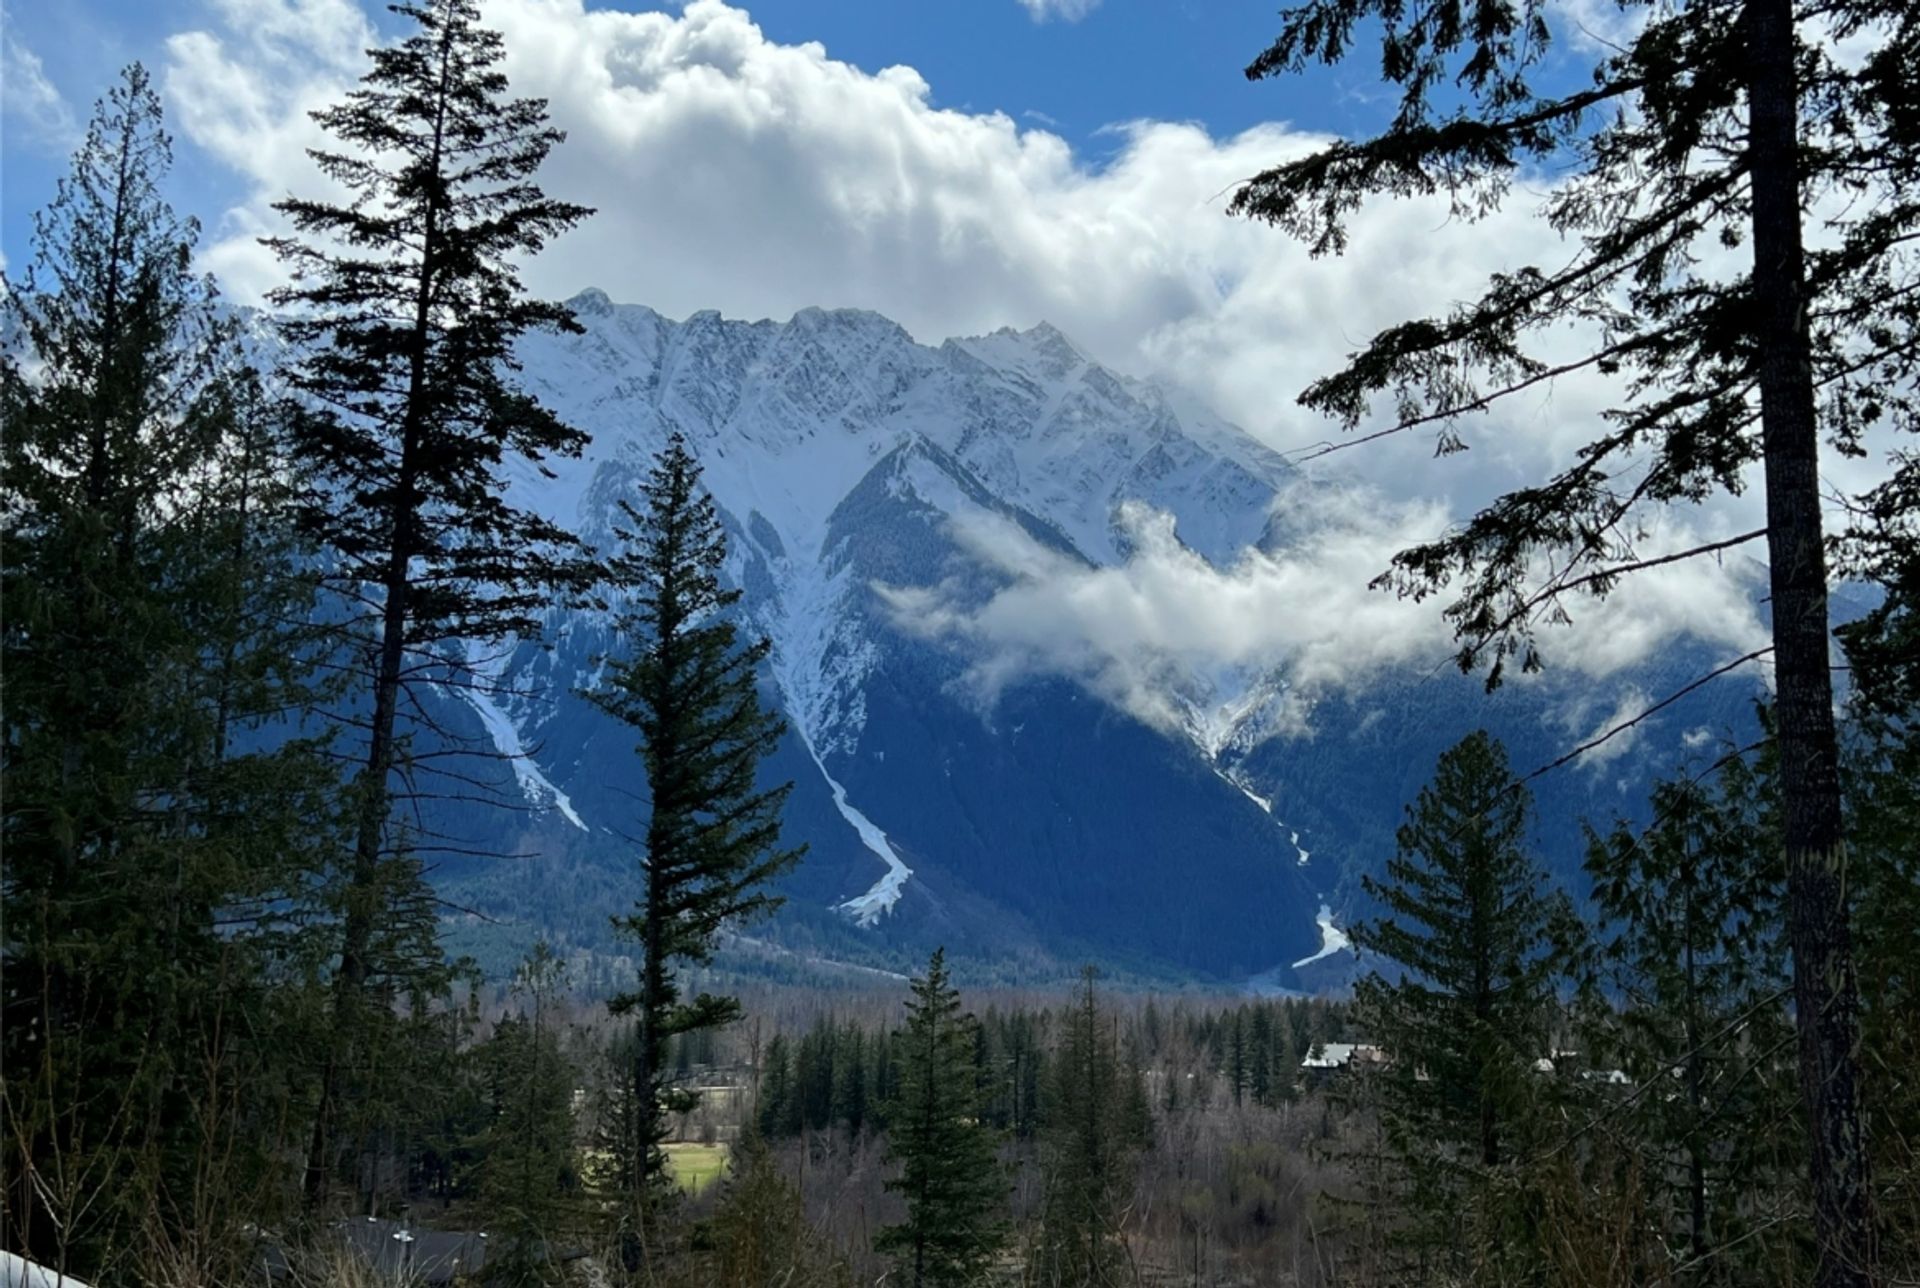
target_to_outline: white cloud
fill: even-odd
[[[679,15],[583,9],[580,0],[488,0],[484,17],[505,34],[515,92],[545,97],[569,137],[540,176],[549,191],[600,211],[530,266],[535,288],[562,297],[588,285],[679,317],[711,307],[731,315],[785,317],[809,305],[872,307],[927,341],[1050,320],[1096,357],[1125,370],[1187,383],[1228,417],[1283,449],[1320,441],[1333,431],[1322,419],[1292,407],[1293,395],[1382,325],[1471,296],[1489,271],[1563,253],[1556,235],[1522,209],[1475,227],[1451,220],[1436,202],[1382,202],[1358,215],[1352,254],[1315,262],[1285,235],[1223,213],[1236,182],[1321,140],[1276,123],[1220,139],[1189,123],[1137,122],[1118,127],[1119,148],[1102,167],[1089,166],[1058,135],[1003,115],[936,108],[923,77],[906,66],[869,72],[833,59],[821,45],[771,42],[741,9],[695,0]],[[258,295],[278,272],[251,240],[277,224],[270,201],[316,183],[301,149],[320,140],[305,113],[337,96],[364,68],[359,49],[372,38],[364,14],[346,0],[281,0],[256,7],[228,0],[222,26],[173,38],[167,81],[184,132],[254,180],[252,199],[225,214],[208,258],[239,298]],[[1591,431],[1543,395],[1489,423],[1476,454],[1449,462],[1449,485],[1482,496],[1564,459]],[[1366,455],[1376,482],[1399,495],[1431,490],[1426,441],[1407,440]]]
[[[1225,198],[1242,179],[1325,140],[1275,123],[1221,139],[1190,123],[1126,123],[1111,159],[1094,167],[1056,134],[998,113],[940,109],[921,74],[906,66],[867,71],[836,60],[819,43],[779,44],[723,0],[692,0],[679,15],[584,7],[581,0],[483,0],[485,21],[503,32],[514,92],[544,97],[568,137],[539,177],[549,192],[599,209],[529,266],[532,288],[559,297],[590,285],[679,317],[709,307],[737,317],[784,316],[811,305],[875,308],[926,341],[1051,320],[1094,357],[1123,370],[1186,384],[1223,414],[1283,451],[1339,437],[1332,425],[1293,406],[1294,395],[1382,327],[1474,297],[1490,272],[1564,260],[1570,250],[1522,200],[1477,225],[1451,219],[1441,201],[1381,201],[1356,212],[1346,256],[1315,261],[1283,233],[1224,215]],[[985,688],[1025,668],[1064,671],[1148,719],[1168,720],[1167,695],[1228,670],[1281,665],[1304,693],[1448,648],[1436,610],[1365,589],[1393,551],[1506,489],[1564,467],[1592,436],[1611,389],[1596,380],[1566,380],[1513,400],[1466,428],[1474,451],[1433,463],[1430,438],[1408,435],[1333,459],[1367,501],[1328,492],[1325,529],[1306,548],[1213,570],[1141,518],[1142,551],[1124,568],[1086,571],[983,527],[967,539],[1012,581],[975,619],[937,618],[987,651],[974,679]],[[218,0],[218,25],[170,41],[166,84],[182,131],[251,180],[252,194],[220,219],[206,259],[238,298],[257,297],[279,274],[254,238],[279,226],[271,201],[319,186],[302,149],[324,141],[306,113],[338,98],[361,72],[374,29],[352,0]],[[1575,624],[1548,637],[1549,659],[1593,675],[1616,674],[1678,634],[1733,646],[1759,630],[1745,571],[1694,561],[1630,577],[1606,603],[1576,605]],[[1754,495],[1711,512],[1678,512],[1642,555],[1757,526]]]
[[[1005,580],[983,604],[969,601],[960,585],[877,588],[899,626],[963,646],[972,693],[989,708],[1010,683],[1039,674],[1063,674],[1157,728],[1192,727],[1197,710],[1240,705],[1260,684],[1285,686],[1278,731],[1306,732],[1314,700],[1328,692],[1360,690],[1387,673],[1450,665],[1439,600],[1416,601],[1368,590],[1367,583],[1396,550],[1437,536],[1449,522],[1445,508],[1433,502],[1395,502],[1375,492],[1302,485],[1279,499],[1305,536],[1277,553],[1248,550],[1231,567],[1217,568],[1179,542],[1171,517],[1137,504],[1122,509],[1121,519],[1133,554],[1118,566],[1093,567],[1048,549],[1010,522],[992,514],[962,514],[952,524],[960,547]],[[1765,638],[1753,606],[1752,566],[1689,562],[1665,566],[1625,581],[1606,601],[1572,600],[1569,623],[1542,628],[1541,641],[1554,669],[1598,681],[1628,673],[1680,637],[1743,653]],[[1601,730],[1645,708],[1646,696],[1629,685]],[[1606,743],[1599,760],[1612,759],[1633,744],[1631,733]],[[1572,733],[1591,716],[1585,703],[1566,715]],[[1692,537],[1675,531],[1672,549]]]
[[[10,124],[9,143],[17,143],[22,137],[33,146],[57,152],[69,149],[79,139],[79,124],[63,96],[47,77],[41,59],[9,33],[0,38],[0,107]]]
[[[1316,509],[1301,545],[1278,555],[1248,550],[1230,568],[1217,568],[1179,542],[1171,517],[1137,504],[1124,507],[1119,519],[1134,553],[1118,567],[1091,567],[1040,545],[1018,527],[994,514],[957,518],[953,533],[962,548],[1007,580],[983,606],[956,603],[949,588],[880,588],[900,624],[925,635],[964,642],[973,661],[968,678],[977,695],[990,704],[1008,683],[1035,674],[1065,674],[1152,725],[1175,727],[1187,717],[1182,698],[1225,700],[1273,671],[1283,672],[1301,703],[1323,688],[1362,681],[1385,666],[1436,650],[1432,608],[1365,590],[1385,550],[1438,533],[1446,517],[1433,505],[1348,506],[1324,491],[1302,488],[1293,502]]]
[[[1098,7],[1100,0],[1020,0],[1021,5],[1027,10],[1035,22],[1044,22],[1055,19],[1067,22],[1077,22]]]

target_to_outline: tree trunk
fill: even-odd
[[[1820,1288],[1863,1288],[1876,1280],[1868,1167],[1857,1079],[1858,998],[1851,946],[1830,661],[1827,591],[1818,477],[1818,444],[1801,225],[1794,23],[1791,0],[1749,0],[1747,7],[1755,311],[1772,599],[1788,925],[1792,950],[1800,1080],[1811,1140],[1810,1164]]]
[[[410,339],[409,362],[395,494],[390,504],[389,552],[383,575],[382,639],[374,677],[374,703],[367,759],[356,782],[361,794],[347,908],[343,921],[341,961],[335,989],[335,1032],[324,1071],[307,1178],[307,1205],[317,1207],[325,1194],[327,1138],[343,1060],[351,1060],[354,1021],[368,972],[375,913],[371,897],[377,889],[383,837],[391,805],[390,775],[395,761],[395,725],[404,665],[412,585],[411,568],[419,506],[418,483],[425,420],[423,408],[440,242],[440,218],[447,188],[440,180],[448,100],[452,90],[451,27],[443,37],[433,140],[428,166],[437,183],[427,197]]]

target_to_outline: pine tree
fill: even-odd
[[[1613,1055],[1637,1086],[1674,1087],[1676,1094],[1643,1095],[1622,1106],[1608,1093],[1592,1112],[1632,1138],[1648,1157],[1638,1179],[1664,1229],[1659,1240],[1696,1279],[1713,1282],[1761,1275],[1762,1267],[1791,1264],[1791,1253],[1749,1222],[1769,1192],[1785,1196],[1795,1189],[1781,1169],[1805,1144],[1769,1124],[1797,1125],[1787,1068],[1774,1055],[1790,1038],[1777,910],[1784,876],[1767,838],[1773,828],[1771,776],[1736,758],[1722,769],[1717,792],[1687,779],[1659,783],[1652,792],[1653,824],[1641,832],[1623,823],[1604,837],[1590,833],[1587,867],[1603,926],[1602,995],[1619,999],[1618,1007],[1594,1007],[1605,1022],[1591,1055]]]
[[[1313,384],[1301,400],[1357,429],[1381,395],[1394,400],[1393,421],[1374,435],[1432,425],[1443,453],[1466,446],[1462,421],[1573,372],[1620,377],[1620,398],[1564,471],[1503,497],[1438,541],[1400,553],[1383,582],[1418,596],[1458,586],[1450,613],[1465,664],[1540,663],[1531,626],[1647,567],[1764,538],[1768,553],[1790,932],[1821,1288],[1874,1280],[1874,1220],[1858,1084],[1859,1027],[1833,700],[1819,449],[1823,434],[1840,454],[1867,453],[1874,429],[1915,430],[1920,320],[1908,247],[1920,222],[1920,147],[1912,66],[1920,35],[1915,7],[1878,0],[1734,0],[1661,7],[1620,0],[1621,43],[1585,38],[1554,47],[1579,17],[1545,4],[1308,0],[1285,10],[1279,38],[1246,69],[1252,79],[1341,63],[1375,38],[1399,108],[1377,137],[1336,142],[1256,176],[1237,192],[1232,209],[1282,226],[1320,254],[1345,249],[1347,216],[1371,196],[1446,196],[1458,217],[1484,216],[1549,172],[1542,213],[1574,250],[1496,274],[1478,300],[1380,331],[1342,370]],[[1742,492],[1756,463],[1764,476],[1765,527],[1669,555],[1637,548],[1654,508]],[[1895,514],[1920,492],[1920,462],[1896,449],[1889,478],[1849,505],[1858,512]],[[1821,200],[1820,235],[1810,249],[1804,223]],[[1733,254],[1750,242],[1747,272]]]
[[[1274,1037],[1269,1007],[1257,1004],[1253,1007],[1249,1027],[1248,1085],[1255,1103],[1263,1107],[1271,1107],[1276,1101],[1273,1063]]]
[[[742,647],[729,611],[741,595],[720,583],[726,541],[715,503],[699,484],[699,467],[681,435],[672,435],[641,489],[645,508],[619,503],[628,527],[615,530],[625,548],[608,561],[610,580],[631,597],[615,627],[635,648],[630,657],[608,659],[603,687],[587,694],[598,706],[635,728],[652,806],[640,861],[643,889],[635,912],[615,924],[641,945],[638,988],[615,999],[616,1010],[634,1015],[637,1027],[632,1080],[637,1135],[625,1144],[627,1184],[645,1212],[665,1189],[666,1113],[689,1102],[668,1085],[662,1058],[669,1038],[724,1026],[739,1017],[738,999],[704,993],[683,1001],[677,974],[678,963],[709,964],[722,928],[764,914],[781,902],[766,885],[798,862],[803,851],[780,846],[780,812],[792,784],[762,790],[756,782],[760,763],[775,747],[786,726],[759,703],[757,671],[772,647],[764,638]]]
[[[794,1288],[850,1288],[853,1279],[844,1259],[808,1223],[798,1190],[782,1175],[771,1151],[757,1133],[748,1132],[740,1142],[737,1159],[711,1222],[711,1274],[700,1281],[718,1288],[761,1288],[774,1283]]]
[[[794,1090],[792,1066],[787,1038],[777,1033],[768,1044],[764,1060],[764,1073],[760,1085],[757,1123],[760,1134],[767,1139],[783,1139],[796,1133],[792,1125],[798,1114],[798,1101]]]
[[[1227,1027],[1226,1052],[1226,1071],[1234,1105],[1239,1108],[1248,1088],[1250,1075],[1248,1058],[1245,1007],[1235,1008]]]
[[[1399,968],[1395,978],[1375,970],[1355,987],[1357,1016],[1390,1061],[1380,1077],[1381,1112],[1388,1137],[1408,1168],[1413,1186],[1413,1240],[1457,1258],[1472,1252],[1459,1240],[1459,1200],[1482,1194],[1497,1170],[1522,1148],[1538,1057],[1545,1055],[1557,964],[1555,939],[1562,910],[1546,890],[1546,877],[1526,848],[1530,798],[1513,777],[1499,743],[1476,731],[1440,757],[1432,784],[1422,789],[1398,832],[1398,850],[1381,879],[1364,879],[1386,915],[1352,930],[1359,948]]]
[[[1112,1026],[1100,1012],[1095,991],[1096,971],[1085,968],[1079,998],[1065,1018],[1061,1044],[1054,1061],[1045,1146],[1046,1181],[1041,1246],[1035,1267],[1040,1284],[1098,1288],[1129,1282],[1126,1250],[1121,1240],[1121,1223],[1133,1186],[1138,1124],[1129,1121],[1133,1092],[1123,1071]]]
[[[452,686],[481,682],[466,664],[469,644],[536,632],[555,595],[586,587],[591,571],[568,533],[510,503],[503,493],[505,462],[577,454],[585,440],[516,386],[513,344],[531,328],[578,328],[564,307],[525,298],[517,266],[590,212],[543,195],[531,178],[562,134],[547,125],[544,101],[507,98],[500,35],[479,26],[474,0],[425,0],[394,7],[417,28],[399,43],[372,51],[373,67],[344,102],[314,114],[341,149],[311,153],[323,173],[352,194],[343,204],[296,197],[276,204],[296,234],[266,241],[292,273],[293,282],[273,295],[294,360],[288,379],[317,414],[299,421],[298,450],[318,475],[305,511],[367,662],[354,844],[341,885],[334,1044],[309,1159],[309,1198],[322,1196],[333,1160],[334,1118],[355,1109],[346,1076],[365,1065],[389,1007],[373,999],[444,984],[433,916],[414,841],[396,833],[392,807],[402,777],[417,792],[400,719],[404,691],[424,676]]]
[[[490,1090],[490,1121],[479,1143],[478,1196],[497,1236],[488,1276],[509,1283],[543,1283],[556,1267],[549,1253],[579,1217],[571,1194],[578,1177],[572,1097],[575,1077],[558,1040],[554,1011],[565,984],[565,967],[544,941],[538,943],[516,972],[513,991],[523,999],[523,1011],[503,1018],[480,1053]]]
[[[895,1036],[898,1085],[886,1111],[888,1126],[887,1159],[902,1166],[899,1177],[888,1182],[888,1189],[903,1196],[908,1210],[904,1222],[884,1228],[873,1241],[876,1251],[893,1257],[908,1288],[957,1288],[977,1282],[1005,1241],[1005,1211],[1009,1185],[997,1157],[994,1133],[979,1119],[973,1055],[973,1017],[962,1012],[958,993],[949,982],[942,949],[934,951],[924,976],[912,981],[906,1026]]]
[[[850,1136],[857,1138],[866,1127],[868,1095],[868,1074],[865,1055],[865,1036],[858,1027],[850,1023],[840,1034],[841,1057],[835,1061],[836,1071],[834,1085],[832,1119],[845,1125]]]
[[[236,360],[211,287],[189,267],[198,226],[177,217],[161,197],[171,150],[148,74],[135,63],[100,104],[52,204],[37,216],[28,278],[5,287],[7,351],[0,358],[0,414],[6,425],[0,531],[6,695],[0,781],[6,917],[4,1151],[9,1239],[55,1267],[120,1276],[136,1244],[191,1275],[223,1273],[213,1261],[250,1214],[269,1214],[273,1111],[298,1069],[271,1037],[287,1037],[292,1008],[277,1008],[265,987],[268,968],[298,977],[282,918],[297,922],[312,855],[325,842],[330,774],[312,743],[259,738],[263,727],[303,705],[313,670],[284,632],[260,625],[304,613],[306,598],[281,513],[280,410]],[[252,1120],[238,1107],[243,1078],[262,1080]]]
[[[1920,832],[1920,541],[1910,528],[1864,571],[1885,587],[1885,600],[1872,612],[1843,631],[1854,680],[1844,766],[1848,773],[1849,824],[1856,843],[1864,1043],[1876,1173],[1885,1221],[1885,1271],[1891,1283],[1920,1277],[1920,1083],[1908,1075],[1920,1062],[1920,946],[1920,855],[1912,841]]]

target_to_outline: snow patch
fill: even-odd
[[[1273,804],[1271,800],[1256,793],[1248,784],[1239,770],[1221,770],[1216,767],[1215,773],[1232,785],[1269,816],[1273,818]],[[1288,833],[1290,843],[1296,851],[1298,866],[1307,866],[1311,852],[1301,847],[1299,831],[1290,828],[1278,818],[1274,818],[1275,824]]]
[[[1293,968],[1297,970],[1317,961],[1330,957],[1342,951],[1351,949],[1351,941],[1348,935],[1334,924],[1330,907],[1323,902],[1315,919],[1321,934],[1321,946],[1314,954],[1293,963]]]
[[[884,914],[890,913],[899,900],[905,883],[912,876],[912,870],[899,858],[882,830],[848,801],[844,787],[829,773],[817,753],[809,745],[809,751],[827,784],[836,807],[859,836],[862,842],[887,865],[887,872],[863,894],[834,905],[835,909],[847,913],[862,928],[872,928]]]
[[[544,774],[523,745],[519,732],[510,718],[483,686],[491,680],[478,676],[474,682],[457,686],[458,694],[478,715],[496,750],[511,765],[518,785],[524,797],[535,806],[556,808],[573,826],[583,831],[590,830],[573,807],[567,794],[556,787]]]

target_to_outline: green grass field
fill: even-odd
[[[670,1172],[676,1184],[687,1193],[696,1194],[720,1178],[725,1173],[728,1157],[728,1148],[725,1144],[669,1143],[665,1145]]]

